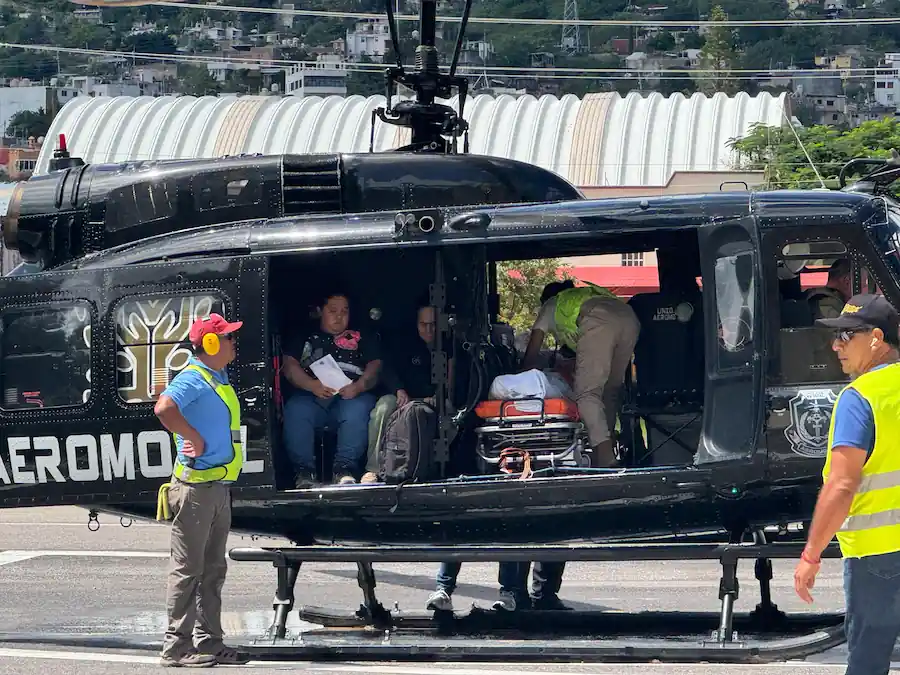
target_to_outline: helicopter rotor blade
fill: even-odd
[[[466,0],[466,2],[461,20],[459,31],[449,72],[450,77],[455,76],[456,71],[467,26],[473,2],[473,0]]]
[[[385,0],[388,18],[390,35],[392,41],[397,62],[397,67],[401,69],[403,68],[403,63],[401,49],[398,34],[398,29],[393,7],[393,0]]]

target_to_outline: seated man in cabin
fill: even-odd
[[[385,363],[381,378],[385,388],[394,396],[383,396],[379,403],[379,420],[375,420],[377,414],[373,411],[369,434],[370,441],[366,472],[362,478],[362,483],[373,483],[378,481],[379,453],[384,424],[396,408],[412,400],[420,400],[436,409],[436,388],[431,379],[432,346],[435,340],[436,328],[435,309],[425,300],[421,300],[417,309],[416,336],[411,338],[401,338],[395,345]],[[448,376],[452,376],[453,367],[451,358]],[[388,399],[393,399],[393,404],[380,404]]]
[[[825,287],[818,287],[807,290],[805,296],[813,316],[813,320],[825,318],[834,318],[839,316],[846,302],[852,294],[851,268],[849,259],[843,258],[835,261],[829,269],[827,281]]]
[[[337,444],[333,467],[334,482],[342,484],[353,483],[367,447],[369,417],[376,401],[370,390],[375,386],[381,365],[378,345],[374,338],[349,328],[350,310],[347,295],[332,292],[325,297],[321,306],[321,315],[319,329],[290,343],[286,349],[282,370],[289,384],[297,390],[289,395],[284,406],[284,436],[287,453],[297,475],[295,485],[298,489],[312,486],[316,483],[315,432],[330,422],[337,427]],[[351,382],[337,390],[328,387],[314,375],[311,366],[329,355]]]

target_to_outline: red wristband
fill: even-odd
[[[822,562],[820,558],[813,560],[807,553],[805,549],[801,552],[801,559],[809,564],[814,565],[818,565]]]

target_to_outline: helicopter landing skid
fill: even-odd
[[[314,658],[392,660],[477,659],[516,659],[587,660],[760,662],[802,658],[831,648],[844,642],[843,614],[787,615],[771,602],[772,558],[798,558],[803,544],[767,544],[760,534],[754,544],[677,543],[564,546],[359,547],[235,548],[228,553],[234,561],[270,561],[278,571],[274,622],[263,637],[243,646],[259,659]],[[719,587],[720,609],[718,613],[563,611],[532,610],[513,612],[488,611],[474,606],[465,612],[411,612],[385,609],[375,594],[374,562],[483,562],[549,560],[586,561],[640,561],[718,559],[723,569]],[[305,606],[298,611],[301,620],[321,627],[287,637],[287,617],[294,607],[294,587],[302,562],[356,562],[358,569],[357,580],[363,592],[363,604],[355,612]],[[755,573],[760,585],[762,602],[749,614],[735,615],[734,604],[739,595],[738,562],[742,559],[756,558]],[[836,546],[830,546],[822,556],[832,558],[841,556]]]

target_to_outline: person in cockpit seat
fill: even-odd
[[[607,289],[591,284],[580,287],[563,287],[559,285],[548,285],[542,297],[542,305],[533,327],[522,365],[522,371],[533,368],[546,334],[553,334],[557,342],[575,351],[574,393],[580,415],[586,427],[592,449],[593,467],[612,467],[618,464],[612,438],[615,428],[621,390],[640,330],[640,322],[631,307]]]
[[[315,431],[331,423],[337,428],[337,444],[333,466],[334,482],[341,484],[354,483],[367,447],[369,418],[376,401],[371,391],[376,385],[381,365],[380,349],[375,339],[359,331],[350,329],[350,309],[347,295],[332,292],[323,299],[318,330],[289,342],[286,348],[282,370],[289,384],[296,390],[287,395],[284,406],[284,437],[287,454],[297,475],[295,485],[299,489],[317,485],[315,453]],[[317,361],[330,356],[350,382],[337,390],[328,387],[314,375],[312,367]]]
[[[835,261],[829,269],[827,281],[824,287],[811,288],[806,291],[805,296],[813,316],[813,320],[833,318],[840,316],[842,309],[852,293],[851,267],[849,259],[843,258]]]
[[[385,356],[381,377],[385,389],[390,393],[381,397],[370,418],[368,455],[365,473],[361,480],[362,484],[378,482],[379,456],[384,425],[396,409],[411,400],[420,400],[434,408],[436,391],[431,375],[431,349],[435,339],[436,327],[435,309],[425,299],[418,305],[416,324],[417,336],[413,338],[400,338]],[[448,368],[452,374],[452,362]]]

